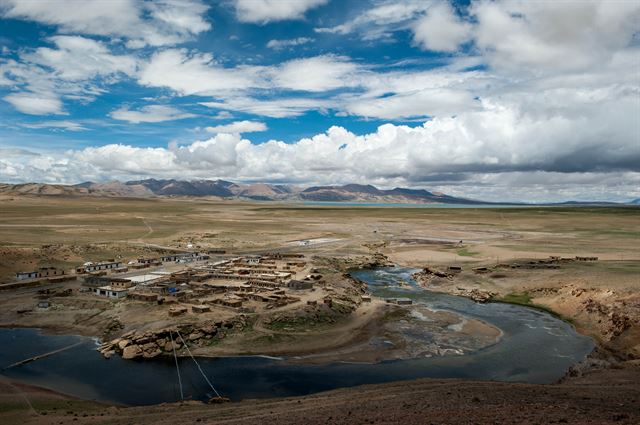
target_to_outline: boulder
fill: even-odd
[[[150,335],[146,335],[145,333],[145,335],[135,338],[134,341],[136,344],[140,344],[140,345],[148,343],[152,341],[152,337]]]
[[[200,332],[197,331],[192,333],[188,336],[188,340],[191,341],[195,341],[204,337],[204,334]]]
[[[142,355],[142,349],[137,345],[128,345],[128,346],[124,348],[122,355],[123,360],[124,359],[133,359],[138,357]]]
[[[164,346],[164,350],[168,352],[174,351],[173,350],[175,346],[176,351],[179,347],[180,349],[181,345],[179,342],[175,341],[173,343],[170,341],[168,341]]]
[[[160,349],[156,348],[156,349],[148,351],[144,351],[143,354],[143,358],[150,359],[148,358],[153,358],[163,353],[162,352]]]
[[[155,342],[150,342],[139,347],[145,352],[153,351],[159,348]]]
[[[131,342],[130,340],[126,339],[121,339],[118,343],[117,345],[120,350],[124,350]]]
[[[205,325],[199,329],[201,330],[199,331],[203,332],[207,334],[215,334],[216,330],[215,326],[210,324],[209,325]]]

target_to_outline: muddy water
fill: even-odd
[[[369,364],[352,364],[338,363],[323,365],[292,364],[284,360],[259,357],[230,357],[199,360],[201,366],[218,391],[234,399],[303,395],[326,390],[363,384],[429,377],[550,383],[560,378],[571,365],[583,359],[593,349],[593,342],[588,338],[577,334],[571,326],[546,313],[524,307],[499,303],[477,304],[468,299],[425,291],[417,287],[410,277],[412,270],[397,268],[353,272],[354,276],[369,283],[372,293],[379,296],[411,298],[423,308],[447,311],[484,321],[500,329],[504,333],[498,343],[470,354],[426,357]],[[32,363],[1,371],[6,376],[83,398],[132,405],[151,404],[178,400],[180,395],[175,365],[172,358],[149,361],[125,361],[117,357],[106,360],[95,350],[97,341],[85,337],[44,335],[38,329],[0,329],[0,368],[22,359],[80,342],[78,346]],[[186,358],[179,361],[185,397],[204,400],[213,394],[191,360]],[[429,338],[429,332],[424,332],[422,337]]]

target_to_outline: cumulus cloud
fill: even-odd
[[[0,15],[7,18],[14,18],[35,21],[43,24],[59,26],[61,32],[105,36],[123,37],[127,39],[129,47],[158,46],[181,43],[202,32],[207,31],[212,27],[203,17],[209,7],[199,1],[189,0],[134,1],[128,0],[93,0],[81,1],[59,0],[37,1],[3,0],[0,3]]]
[[[143,123],[153,123],[176,120],[195,117],[196,115],[184,112],[171,106],[163,105],[148,105],[136,110],[131,110],[126,106],[124,106],[111,112],[109,115],[113,118],[117,120],[127,121],[134,124]]]
[[[315,92],[326,91],[352,85],[351,79],[358,69],[357,65],[349,61],[349,59],[344,57],[329,55],[313,57],[293,60],[286,62],[276,69],[272,70],[274,86],[285,89]]]
[[[136,61],[132,56],[124,55],[113,55],[103,43],[90,39],[78,36],[55,36],[48,39],[58,47],[54,49],[45,47],[36,48],[34,52],[23,54],[23,60],[53,69],[57,77],[70,81],[90,79],[99,76],[105,76],[120,73],[132,76],[136,70]]]
[[[259,132],[266,131],[268,128],[266,124],[262,122],[243,120],[245,121],[238,121],[227,124],[221,125],[216,126],[206,127],[206,131],[213,133],[238,133]]]
[[[68,152],[64,158],[49,161],[59,170],[65,168],[67,178],[87,171],[84,167],[92,167],[90,174],[132,178],[149,175],[160,177],[201,178],[220,178],[243,181],[272,181],[317,184],[358,183],[372,183],[384,186],[426,186],[432,188],[447,188],[450,193],[478,197],[482,194],[494,200],[500,193],[489,194],[491,188],[501,188],[503,197],[509,186],[534,187],[568,176],[565,194],[569,193],[568,186],[588,183],[599,188],[597,175],[628,176],[626,182],[637,181],[640,174],[640,147],[637,136],[639,130],[632,117],[640,113],[640,106],[631,98],[621,101],[614,96],[598,105],[593,105],[578,116],[565,116],[527,112],[517,104],[484,101],[481,109],[460,114],[454,117],[437,117],[417,126],[384,124],[371,134],[358,135],[338,126],[331,127],[327,132],[289,144],[273,140],[257,145],[237,134],[219,134],[209,139],[181,146],[173,145],[169,148],[140,148],[119,144]],[[638,189],[624,182],[624,189],[637,195]],[[9,160],[5,160],[5,167],[20,167]],[[546,191],[540,198],[556,199]],[[45,162],[38,158],[41,169]],[[6,171],[4,179],[12,177]],[[473,187],[480,191],[474,194]]]
[[[415,42],[424,48],[430,50],[451,52],[456,51],[459,45],[469,40],[472,35],[472,26],[458,17],[448,3],[442,2],[434,5],[428,9],[426,15],[417,20],[412,27],[414,33],[413,38]]]
[[[640,17],[640,2],[598,2],[594,1],[576,2],[495,2],[483,1],[472,5],[471,12],[478,22],[475,28],[475,43],[481,49],[491,65],[497,69],[504,70],[535,72],[581,70],[608,60],[618,51],[628,46],[637,30]]]
[[[260,83],[259,68],[251,67],[225,68],[216,63],[211,54],[200,53],[190,54],[186,50],[170,49],[155,53],[147,64],[143,65],[139,78],[139,83],[146,86],[155,87],[167,87],[183,95],[217,95],[237,90],[243,90],[264,85]]]
[[[309,10],[327,3],[329,0],[235,0],[234,4],[236,16],[239,21],[243,22],[265,24],[269,22],[288,20],[304,19],[304,14]]]
[[[142,149],[124,144],[102,146],[64,153],[0,158],[0,180],[76,181],[151,176],[315,183],[372,183],[380,185],[426,186],[459,195],[492,198],[507,194],[534,192],[543,198],[572,195],[582,183],[590,191],[622,198],[623,192],[639,194],[640,98],[638,30],[639,2],[538,2],[478,0],[466,5],[416,0],[397,2],[380,0],[336,26],[315,29],[318,33],[357,34],[360,39],[391,41],[400,31],[421,49],[449,53],[445,55],[430,54],[428,66],[418,60],[392,64],[324,52],[266,65],[227,62],[227,57],[173,47],[125,54],[122,39],[130,47],[173,44],[208,30],[201,4],[176,1],[132,3],[114,0],[111,10],[61,7],[57,2],[0,2],[0,15],[57,26],[59,33],[46,39],[47,47],[19,49],[0,59],[0,84],[5,91],[3,99],[25,114],[64,114],[66,101],[89,102],[107,90],[110,83],[129,77],[145,88],[163,89],[162,96],[194,96],[189,101],[211,108],[218,119],[231,119],[231,113],[278,118],[299,117],[309,110],[383,120],[427,121],[421,126],[384,125],[371,134],[356,135],[341,127],[331,127],[327,132],[289,144],[278,141],[256,144],[241,135],[264,125],[258,118],[210,128],[216,135],[210,139],[168,148]],[[234,9],[245,22],[263,23],[304,17],[305,12],[323,2],[237,1]],[[112,112],[112,117],[132,122],[157,122],[188,117],[191,113],[168,106],[151,105],[135,110],[124,107]],[[266,46],[275,49],[305,44],[308,38],[272,39]],[[73,119],[27,125],[73,130]],[[112,43],[84,37],[79,34],[113,37]]]
[[[55,94],[42,94],[30,92],[19,92],[7,95],[3,99],[8,102],[21,112],[32,115],[44,115],[53,114],[60,115],[65,114],[61,100]]]

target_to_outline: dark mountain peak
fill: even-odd
[[[378,195],[382,193],[379,189],[372,185],[350,184],[346,184],[348,185],[341,186],[341,189],[349,192],[364,193]]]
[[[413,196],[426,197],[430,197],[437,196],[432,193],[426,190],[422,189],[413,189],[395,187],[393,190],[384,191],[389,194],[397,194]]]

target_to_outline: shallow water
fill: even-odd
[[[385,297],[407,297],[432,309],[452,311],[483,320],[501,329],[505,333],[498,344],[468,355],[436,357],[393,361],[376,364],[355,364],[337,363],[325,365],[291,364],[283,360],[259,357],[202,358],[198,361],[218,391],[234,400],[254,398],[301,395],[348,386],[429,377],[550,383],[562,377],[571,365],[583,359],[593,348],[592,340],[576,333],[570,325],[544,312],[520,306],[499,303],[479,304],[465,298],[425,291],[417,287],[410,277],[414,270],[397,268],[353,272],[354,276],[369,283],[372,294]],[[70,345],[80,340],[84,343],[71,349],[28,364],[2,371],[4,375],[84,398],[130,405],[143,405],[179,400],[179,389],[174,360],[170,357],[145,361],[125,361],[117,356],[106,360],[95,350],[97,343],[94,339],[75,336],[46,336],[36,329],[0,329],[0,366],[4,367],[22,359]],[[213,394],[190,358],[179,359],[185,397],[204,400]],[[401,288],[397,282],[406,282]]]

